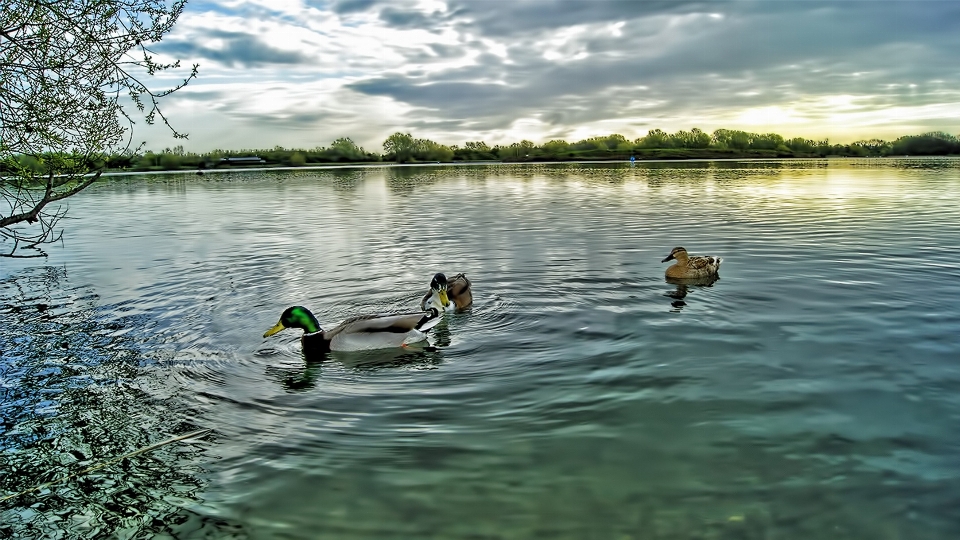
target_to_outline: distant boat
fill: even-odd
[[[246,157],[224,157],[219,160],[219,165],[241,165],[262,164],[266,164],[265,160],[256,156],[248,156]]]

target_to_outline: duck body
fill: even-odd
[[[668,256],[660,262],[665,262],[676,259],[676,263],[667,268],[665,274],[666,278],[687,280],[692,279],[697,280],[708,278],[717,277],[720,266],[723,258],[714,256],[690,256],[683,247],[675,247]]]
[[[421,300],[421,310],[434,308],[441,312],[450,309],[462,310],[472,305],[471,281],[464,274],[460,273],[448,280],[443,273],[436,273],[431,281],[430,288]]]
[[[385,314],[367,314],[348,318],[330,330],[323,330],[311,312],[303,306],[293,306],[284,311],[278,323],[264,333],[264,337],[268,337],[286,328],[300,328],[305,331],[301,338],[301,343],[304,353],[309,355],[335,351],[356,351],[400,347],[425,340],[427,331],[440,321],[440,312],[434,308],[417,312]]]

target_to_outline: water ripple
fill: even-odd
[[[25,504],[0,513],[20,537],[81,536],[110,526],[177,537],[395,538],[521,537],[956,538],[958,531],[956,450],[960,404],[959,275],[952,255],[960,249],[960,211],[948,202],[960,196],[957,160],[788,161],[368,168],[337,171],[225,173],[215,178],[108,182],[71,201],[71,238],[51,254],[49,266],[68,270],[73,289],[44,272],[2,282],[3,349],[1,450],[34,456],[17,467],[88,457],[102,435],[108,451],[194,426],[216,428],[215,460],[203,448],[163,454],[132,471],[143,481],[129,492],[110,487],[45,495],[70,499],[56,514],[91,526],[56,525]],[[437,349],[332,353],[322,363],[304,360],[296,331],[261,338],[287,305],[307,305],[327,328],[356,313],[413,310],[435,272],[466,272],[474,284],[474,305],[463,313],[447,313],[429,337]],[[660,260],[675,246],[725,258],[719,282],[689,285],[668,283]],[[50,454],[39,453],[40,441],[61,440],[81,421],[95,429]],[[145,505],[160,525],[123,515],[123,508]],[[41,477],[21,472],[3,486],[7,490]],[[56,329],[72,331],[63,350]],[[31,269],[4,265],[10,276]]]

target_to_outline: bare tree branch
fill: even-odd
[[[152,89],[144,82],[146,78],[179,66],[179,61],[158,62],[150,47],[170,31],[185,7],[185,0],[5,0],[0,17],[0,242],[9,243],[0,256],[16,256],[18,251],[57,241],[63,236],[54,229],[66,211],[49,205],[79,193],[99,179],[108,156],[130,149],[134,121],[121,101],[127,96],[149,124],[159,117],[176,139],[187,137],[173,128],[159,106],[161,99],[184,87],[197,75],[198,65],[194,65],[187,76],[172,88]]]
[[[30,211],[13,215],[0,219],[0,227],[6,227],[10,225],[24,221],[31,223],[36,221],[47,204],[67,198],[78,193],[93,183],[100,178],[102,171],[97,171],[95,174],[87,178],[69,190],[54,193],[53,188],[52,175],[46,186],[43,198],[35,204],[35,205]]]

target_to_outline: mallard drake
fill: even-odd
[[[351,351],[398,347],[426,340],[425,333],[440,321],[440,313],[436,308],[432,308],[419,312],[388,314],[370,314],[351,317],[329,330],[323,330],[310,310],[302,306],[291,306],[283,312],[278,323],[263,334],[264,339],[286,328],[301,328],[304,332],[300,340],[305,354],[315,354],[331,351]]]
[[[421,309],[435,308],[441,311],[454,307],[459,310],[469,307],[472,303],[471,281],[461,272],[448,281],[444,273],[436,273],[431,281],[430,288],[424,296],[421,302]]]
[[[668,267],[665,273],[667,278],[682,279],[696,279],[709,277],[717,275],[723,258],[712,256],[689,256],[685,248],[681,247],[676,247],[660,262],[665,262],[676,259],[677,263]]]

